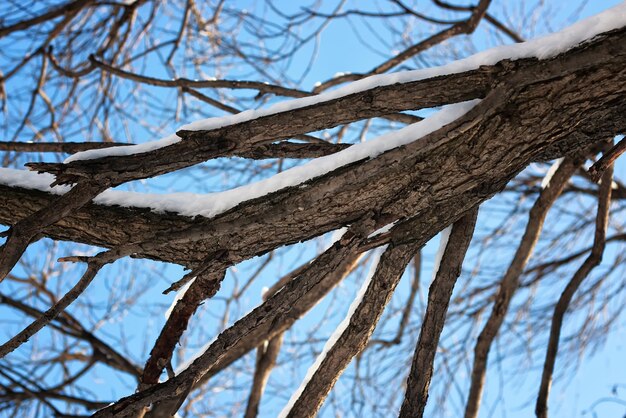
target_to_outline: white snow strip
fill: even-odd
[[[431,282],[434,280],[439,270],[440,265],[452,230],[452,225],[450,225],[441,232],[440,239],[439,247],[437,253],[435,257],[433,266]]]
[[[263,109],[252,109],[233,115],[204,119],[182,126],[182,130],[212,130],[274,114],[314,105],[381,86],[418,81],[439,76],[459,73],[476,69],[484,65],[493,65],[505,59],[514,60],[528,58],[548,59],[564,52],[601,33],[626,26],[626,3],[622,3],[614,7],[576,23],[558,32],[522,43],[495,47],[463,59],[452,62],[442,66],[423,69],[371,76],[346,85],[340,88],[322,93],[318,95],[284,101]],[[175,134],[161,140],[137,145],[84,151],[71,156],[66,161],[84,160],[116,155],[127,155],[141,153],[181,141]]]
[[[69,186],[56,186],[52,188],[49,185],[55,181],[55,176],[46,173],[40,174],[31,171],[6,168],[0,167],[0,184],[12,187],[17,187],[34,190],[38,190],[57,195],[61,195],[66,193],[72,188]]]
[[[194,277],[187,283],[181,288],[179,289],[174,298],[170,306],[164,315],[167,320],[170,316],[174,308],[177,303],[184,295],[194,281],[195,281],[196,277]]]
[[[313,178],[323,175],[340,167],[363,159],[372,158],[386,151],[412,142],[452,122],[463,115],[481,101],[479,99],[446,106],[441,110],[421,121],[363,143],[356,144],[337,153],[315,159],[304,164],[279,173],[267,179],[221,192],[206,194],[197,194],[184,192],[165,194],[154,194],[112,190],[107,190],[95,198],[94,202],[99,204],[149,208],[156,212],[171,212],[186,216],[196,216],[213,217],[247,200],[260,197],[287,187],[295,186]],[[55,180],[51,174],[38,174],[31,171],[0,168],[0,184],[4,184],[62,194],[70,189],[66,187],[50,189],[49,185]]]
[[[368,287],[374,275],[382,254],[385,250],[387,246],[383,246],[375,253],[367,276],[349,308],[346,316],[326,342],[322,351],[308,370],[299,388],[292,396],[277,418],[286,418],[292,408],[323,361],[329,351],[336,343],[348,326],[352,317],[358,306],[361,302]]]
[[[343,235],[347,232],[348,228],[347,227],[343,227],[335,230],[328,234],[328,238],[324,240],[324,243],[322,247],[318,250],[320,254],[326,251],[327,250],[343,237]]]
[[[397,222],[398,221],[394,221],[394,222],[388,224],[380,228],[372,233],[367,237],[368,239],[376,236],[379,235],[389,232],[392,228]]]
[[[110,156],[123,156],[144,153],[174,144],[182,139],[175,134],[173,134],[159,140],[151,141],[139,144],[124,146],[120,146],[101,149],[97,149],[82,151],[74,154],[65,159],[63,163],[68,163],[77,160],[87,160]]]
[[[559,158],[554,162],[548,170],[541,183],[541,188],[544,189],[548,187],[552,178],[562,163],[564,159],[565,158]]]
[[[184,361],[179,365],[177,367],[174,372],[176,376],[185,370],[207,350],[215,341],[217,337],[215,337],[212,339],[199,349],[198,349],[196,353],[189,358]]]

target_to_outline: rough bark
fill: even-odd
[[[492,310],[475,344],[470,386],[465,411],[465,418],[476,417],[479,409],[485,382],[487,365],[489,352],[507,314],[511,300],[519,284],[519,279],[530,258],[539,239],[547,213],[562,192],[566,184],[582,163],[580,159],[566,158],[559,167],[549,184],[540,194],[530,211],[527,224],[519,245],[510,264],[500,282],[500,286],[496,295]]]
[[[323,402],[335,383],[354,357],[363,351],[396,287],[399,282],[406,267],[413,256],[420,249],[417,245],[402,245],[397,247],[390,247],[382,255],[371,280],[361,300],[350,318],[350,322],[334,344],[328,351],[317,369],[305,385],[302,392],[295,401],[286,416],[291,418],[312,417],[316,415]]]
[[[451,296],[457,280],[460,275],[464,258],[474,233],[478,210],[475,208],[453,225],[451,232],[434,279],[429,289],[428,302],[407,382],[407,388],[399,416],[403,418],[422,418],[428,397],[428,392],[433,371],[435,355],[437,350],[439,339],[444,325]]]
[[[168,418],[176,412],[190,391],[206,383],[209,379],[258,346],[268,339],[273,339],[280,335],[314,306],[353,269],[360,256],[353,238],[349,242],[339,243],[300,270],[297,276],[291,279],[279,293],[275,293],[262,305],[228,329],[219,337],[227,340],[221,345],[212,344],[202,356],[212,356],[193,383],[191,387],[184,388],[174,396],[164,399],[160,399],[153,406],[147,417],[152,418]],[[256,326],[262,326],[261,332],[254,332]],[[268,328],[265,324],[267,320],[271,323]],[[351,248],[343,248],[346,244]]]
[[[533,161],[561,156],[624,130],[626,67],[624,29],[580,46],[550,61],[524,60],[520,63],[504,63],[473,73],[486,74],[499,67],[502,79],[484,101],[462,118],[409,145],[390,151],[370,160],[358,162],[307,182],[303,187],[292,187],[246,202],[212,219],[153,214],[146,210],[113,208],[90,205],[45,230],[48,236],[111,247],[121,242],[152,240],[160,243],[157,250],[137,252],[136,256],[162,259],[193,267],[201,263],[199,255],[228,250],[231,255],[243,259],[264,253],[279,246],[305,240],[350,223],[373,211],[382,223],[419,214],[428,208],[439,207],[441,211],[454,211],[455,200],[470,189],[482,197],[477,203],[492,195],[505,182]],[[52,197],[43,193],[2,187],[0,218],[2,222],[11,224],[47,204]],[[153,153],[120,159],[144,164]],[[256,124],[270,127],[284,120],[282,115],[268,125],[260,120]],[[367,93],[377,101],[383,100],[376,89]],[[103,166],[96,161],[91,168],[98,171]]]

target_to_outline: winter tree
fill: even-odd
[[[626,120],[626,4],[613,2],[563,2],[375,0],[284,1],[10,0],[0,4],[0,90],[1,116],[0,221],[4,226],[0,256],[2,339],[0,347],[0,412],[6,416],[187,417],[340,417],[505,416],[511,403],[527,417],[567,414],[565,388],[594,352],[610,353],[624,320],[624,185],[620,179]],[[619,383],[609,379],[585,387]]]

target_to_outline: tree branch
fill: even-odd
[[[580,159],[566,158],[560,166],[547,186],[540,194],[530,211],[527,224],[525,230],[512,261],[500,282],[500,286],[496,295],[491,313],[479,336],[475,345],[470,387],[465,412],[465,418],[473,418],[477,416],[484,386],[488,357],[491,346],[506,316],[512,297],[518,286],[520,277],[532,254],[540,236],[547,213],[562,192],[566,184],[582,163]]]
[[[56,318],[60,314],[72,303],[80,296],[93,280],[100,269],[104,264],[97,257],[88,262],[86,271],[78,282],[56,303],[43,314],[15,336],[5,343],[0,346],[0,359],[13,351]]]
[[[588,171],[590,176],[593,181],[599,181],[603,174],[605,170],[611,166],[626,150],[626,139],[622,139],[613,147],[607,152],[595,163],[590,167]]]
[[[439,32],[420,42],[415,44],[377,66],[365,74],[357,74],[351,73],[333,78],[317,86],[313,91],[318,93],[336,85],[349,81],[355,81],[372,75],[381,74],[386,72],[412,57],[459,34],[471,34],[485,14],[491,0],[480,0],[479,4],[473,9],[469,18],[455,24],[449,28]]]
[[[428,397],[428,392],[433,372],[435,356],[440,336],[443,329],[450,300],[456,282],[461,273],[462,264],[473,235],[479,208],[474,208],[453,225],[440,262],[429,290],[428,302],[419,337],[407,381],[407,387],[399,418],[422,418]]]
[[[366,281],[362,299],[356,298],[343,322],[334,333],[339,333],[335,341],[331,338],[309,372],[314,371],[308,380],[303,382],[300,390],[293,395],[289,403],[281,413],[280,417],[312,417],[316,415],[323,402],[335,383],[354,357],[361,353],[365,347],[394,291],[402,276],[408,263],[414,255],[419,250],[419,246],[411,245],[402,245],[397,247],[393,246],[385,250],[377,264],[370,281]]]
[[[282,343],[284,334],[280,333],[257,348],[256,356],[256,362],[255,371],[253,377],[253,381],[246,407],[244,418],[255,418],[258,416],[259,406],[263,392],[271,371],[275,365]]]
[[[558,351],[559,342],[564,316],[574,295],[584,280],[591,272],[597,266],[601,263],[602,258],[606,244],[606,235],[608,224],[611,197],[613,173],[613,166],[609,165],[602,174],[598,204],[593,245],[590,254],[568,283],[561,295],[554,309],[552,319],[548,344],[542,374],[540,387],[537,398],[535,410],[537,418],[548,418],[548,400],[554,368]]]

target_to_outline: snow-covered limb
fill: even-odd
[[[440,237],[440,241],[437,253],[436,254],[433,265],[431,282],[434,281],[439,269],[443,255],[444,255],[453,226],[454,225],[450,225],[441,232]]]
[[[541,188],[544,189],[549,186],[550,182],[552,178],[563,161],[563,158],[559,158],[552,164],[546,173],[541,183]]]
[[[194,277],[180,288],[177,292],[170,306],[167,310],[164,315],[166,319],[168,319],[178,301],[182,298],[184,294],[189,288],[196,278]]]
[[[412,142],[452,122],[462,116],[481,101],[473,100],[468,102],[449,105],[428,118],[399,130],[385,134],[364,143],[356,144],[344,150],[328,156],[317,158],[305,164],[286,170],[267,179],[222,192],[207,194],[184,193],[156,194],[141,193],[113,190],[108,190],[96,197],[93,201],[98,204],[148,208],[156,212],[170,212],[192,217],[196,216],[213,217],[245,201],[260,197],[284,188],[295,186],[330,172],[338,168],[360,160],[376,157],[384,152]],[[4,168],[0,168],[0,184],[44,191],[59,194],[67,192],[70,187],[62,186],[48,187],[55,180],[53,175]]]
[[[313,96],[284,101],[264,109],[248,110],[237,114],[205,119],[182,126],[180,130],[196,131],[201,130],[212,130],[280,113],[315,105],[382,86],[387,86],[398,83],[406,83],[473,70],[483,66],[493,65],[505,59],[514,60],[529,58],[548,59],[566,51],[600,34],[626,25],[626,3],[622,3],[610,9],[576,23],[558,32],[522,43],[495,47],[468,57],[442,66],[416,70],[376,75],[354,82],[337,89]],[[182,139],[174,134],[159,140],[131,146],[84,151],[69,157],[65,162],[93,159],[109,156],[119,156],[143,153],[179,142]]]
[[[133,239],[145,239],[154,236],[156,224],[180,231],[203,222],[208,224],[201,229],[214,231],[193,239],[201,240],[196,244],[162,242],[158,249],[137,255],[177,262],[184,265],[201,262],[198,258],[190,259],[199,243],[205,251],[218,251],[217,242],[238,256],[250,257],[284,244],[314,237],[349,224],[356,218],[372,211],[380,211],[384,203],[385,217],[377,227],[431,207],[447,210],[461,195],[480,200],[487,198],[531,162],[561,157],[564,151],[588,146],[613,134],[623,113],[623,96],[617,95],[624,83],[625,30],[605,35],[554,60],[525,62],[506,70],[514,85],[505,84],[488,96],[466,115],[419,140],[389,151],[373,159],[361,160],[332,174],[311,179],[302,187],[289,187],[241,205],[239,211],[224,213],[214,218],[185,219],[138,210],[91,205],[80,210],[82,220],[91,215],[107,223],[90,222],[78,229],[57,224],[46,234],[58,238],[100,245],[117,245],[129,237],[123,226],[132,217],[135,229]],[[52,201],[50,195],[0,185],[4,191],[0,196],[0,220],[10,225]],[[549,134],[543,125],[525,123],[539,117],[563,127],[560,135]],[[20,172],[7,183],[32,187],[30,179]],[[240,193],[240,188],[216,195],[227,199],[214,205],[234,204],[229,194]],[[133,160],[145,169],[143,158],[134,157],[120,161],[124,167]],[[142,207],[150,207],[148,195],[137,194]],[[181,197],[166,195],[175,211]],[[497,102],[499,97],[511,93],[505,104]],[[552,93],[550,103],[545,102],[546,90]],[[587,99],[582,105],[578,94],[583,94]],[[311,196],[328,196],[322,201]],[[219,212],[209,201],[211,211]],[[581,128],[590,134],[581,136]],[[509,117],[516,108],[515,118]],[[97,242],[93,237],[104,237]]]

